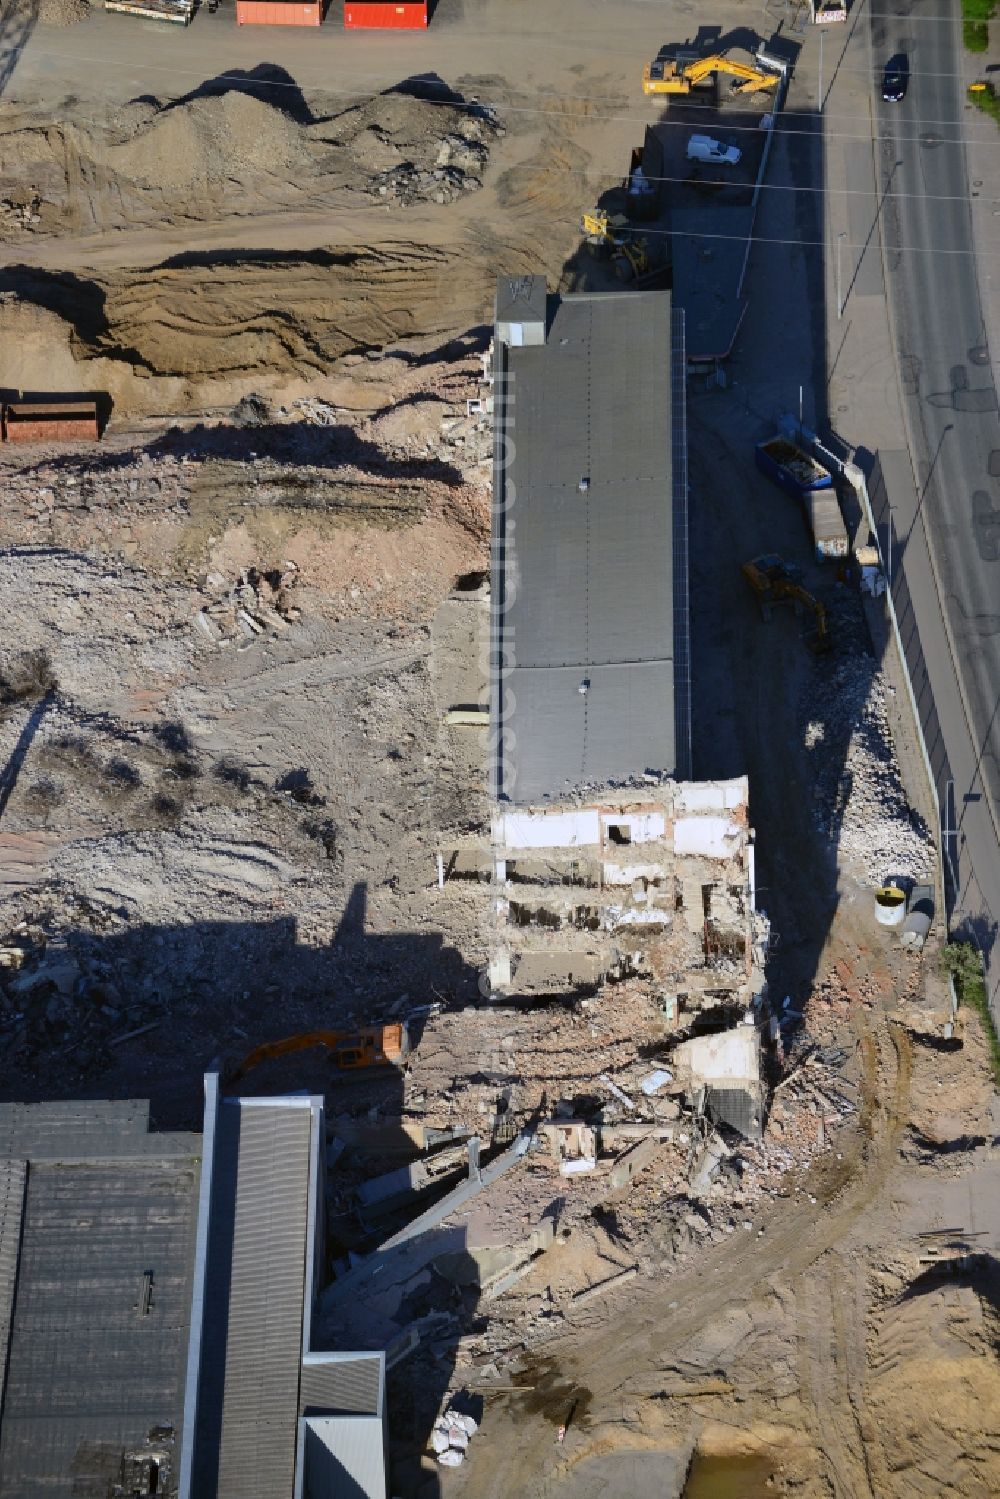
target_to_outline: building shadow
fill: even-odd
[[[157,1127],[199,1128],[202,1074],[213,1065],[234,1065],[257,1045],[296,1033],[324,1029],[346,1032],[404,1018],[428,1004],[460,1006],[478,999],[478,970],[438,933],[411,932],[373,933],[367,928],[365,884],[354,885],[332,941],[319,947],[300,941],[294,915],[259,921],[210,921],[168,926],[112,922],[117,930],[103,930],[88,923],[50,934],[44,948],[23,938],[24,962],[0,976],[0,1019],[5,1055],[0,1100],[28,1102],[40,1099],[148,1097]],[[386,1077],[338,1074],[318,1051],[269,1064],[243,1086],[271,1091],[297,1086],[344,1096],[351,1110],[386,1109]],[[420,1016],[411,1021],[419,1041]]]

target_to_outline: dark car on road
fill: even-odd
[[[890,102],[899,102],[904,99],[907,89],[909,72],[907,56],[901,53],[890,58],[885,67],[882,80],[882,95],[884,100]]]

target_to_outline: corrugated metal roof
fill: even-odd
[[[361,1414],[380,1415],[383,1389],[382,1354],[372,1353],[351,1355],[316,1355],[303,1361],[300,1382],[299,1408],[301,1413],[318,1412],[336,1414]]]
[[[0,1158],[26,1158],[30,1161],[100,1161],[147,1158],[169,1160],[200,1155],[201,1137],[193,1133],[149,1132],[149,1103],[145,1100],[91,1100],[30,1104],[0,1103]]]
[[[305,1099],[301,1107],[229,1100],[220,1109],[216,1146],[197,1425],[193,1469],[193,1492],[203,1499],[279,1499],[293,1492],[310,1188],[311,1108]]]
[[[24,1200],[27,1176],[27,1163],[22,1160],[0,1161],[0,1416],[3,1408],[3,1393],[20,1247]]]
[[[669,294],[632,292],[566,297],[557,302],[544,347],[498,348],[494,525],[493,650],[503,659],[503,679],[494,691],[493,722],[500,748],[494,790],[520,804],[560,797],[581,784],[628,780],[648,771],[672,773],[677,769],[674,703],[674,575],[671,304]]]
[[[187,1327],[197,1165],[193,1163],[36,1164],[29,1165],[0,1442],[0,1494],[5,1499],[36,1499],[40,1495],[105,1496],[127,1446],[142,1447],[154,1426],[179,1427]],[[148,1309],[143,1294],[145,1273],[152,1273]]]
[[[362,1499],[386,1499],[386,1471],[383,1424],[378,1417],[305,1417],[304,1469],[304,1499]]]

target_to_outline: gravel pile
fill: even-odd
[[[893,874],[915,879],[926,876],[933,866],[933,844],[923,820],[908,804],[895,756],[887,712],[887,686],[868,656],[850,655],[835,659],[816,679],[804,739],[814,767],[814,814],[820,830],[837,846],[840,859],[853,863],[861,879],[877,885]]]
[[[247,93],[232,91],[222,95],[204,97],[162,109],[129,142],[109,148],[109,156],[115,169],[133,181],[167,191],[183,189],[199,182],[226,179],[244,180],[260,174],[312,166],[312,155],[302,127],[283,112]]]
[[[76,25],[88,19],[91,9],[88,0],[40,0],[37,19],[40,25],[56,28],[64,28]]]

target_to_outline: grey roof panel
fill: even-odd
[[[28,1164],[22,1160],[0,1161],[0,1413],[2,1413],[3,1388],[7,1361],[20,1247]]]
[[[142,1159],[171,1160],[200,1155],[201,1136],[189,1133],[149,1131],[149,1104],[147,1100],[88,1100],[30,1104],[0,1103],[0,1157],[26,1158],[33,1161],[106,1161],[114,1159]]]
[[[375,1417],[327,1417],[305,1417],[304,1468],[304,1499],[385,1499],[387,1475],[382,1421]]]
[[[495,691],[493,714],[502,756],[496,776],[498,793],[522,803],[560,796],[583,782],[626,780],[647,770],[673,774],[677,768],[673,683],[675,558],[671,306],[668,294],[632,292],[563,298],[556,304],[545,346],[499,350],[494,538],[493,648],[506,666],[504,699]]]
[[[530,724],[530,732],[520,735],[507,793],[518,803],[529,803],[566,795],[582,785],[628,780],[649,772],[669,771],[674,762],[673,709],[673,679],[670,664],[643,663],[630,666],[590,667],[588,693],[579,693],[580,669],[516,670],[509,681],[510,696],[516,700],[516,722]]]
[[[531,275],[522,277],[498,276],[496,297],[497,317],[498,322],[521,321],[527,319],[545,319],[547,298],[546,282],[544,276]]]
[[[293,1493],[310,1177],[311,1109],[307,1106],[270,1106],[231,1100],[221,1106],[217,1134],[197,1428],[194,1458],[194,1492],[205,1499],[269,1499]]]
[[[187,1328],[197,1166],[192,1164],[29,1165],[0,1442],[0,1494],[6,1499],[65,1494],[77,1499],[107,1493],[107,1478],[117,1473],[125,1446],[142,1447],[153,1426],[179,1427]],[[152,1272],[148,1310],[142,1296],[145,1272]]]
[[[300,1383],[300,1411],[334,1414],[381,1414],[383,1385],[383,1356],[378,1353],[349,1355],[315,1355],[303,1361]]]

